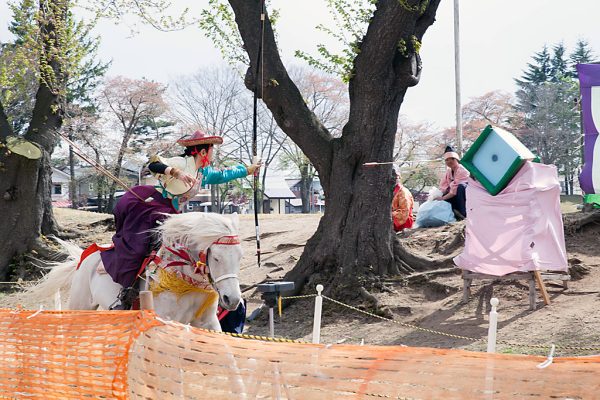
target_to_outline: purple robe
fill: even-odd
[[[153,201],[143,202],[128,191],[117,203],[113,211],[115,222],[116,232],[112,239],[115,248],[101,252],[102,261],[107,272],[115,281],[126,288],[132,285],[144,259],[149,254],[152,241],[151,230],[157,226],[157,221],[162,221],[167,217],[162,213],[171,214],[178,213],[173,207],[170,199],[165,198],[152,186],[147,185],[133,187],[132,190],[144,200],[152,196]]]

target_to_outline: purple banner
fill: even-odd
[[[584,163],[579,178],[581,189],[587,194],[600,193],[600,144],[597,139],[600,127],[600,64],[578,64],[577,69],[580,83],[581,99],[581,108],[583,124],[584,140]],[[599,165],[595,165],[596,158]]]

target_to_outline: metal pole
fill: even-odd
[[[455,69],[455,77],[456,119],[456,128],[457,152],[461,157],[463,153],[463,142],[462,121],[461,108],[462,110],[461,99],[460,70],[460,49],[459,45],[460,41],[459,36],[459,0],[454,0],[454,41]]]

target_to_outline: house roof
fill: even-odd
[[[52,169],[52,173],[51,177],[52,183],[56,184],[61,183],[68,183],[70,180],[70,175],[58,169],[53,167]]]
[[[287,183],[290,188],[295,186],[296,185],[300,182],[301,182],[301,179],[295,178],[285,178],[286,183]]]
[[[267,198],[274,199],[292,199],[297,197],[290,189],[283,177],[274,176],[272,177],[267,177],[265,181],[264,193]]]

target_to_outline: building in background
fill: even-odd
[[[263,205],[263,213],[267,214],[271,213],[276,214],[283,214],[290,213],[286,206],[289,200],[297,198],[296,196],[291,190],[283,177],[275,176],[267,176],[265,183]]]
[[[52,170],[52,174],[51,178],[52,182],[52,190],[51,194],[52,204],[55,207],[71,207],[71,204],[69,194],[69,189],[70,175],[58,169],[53,167]]]

